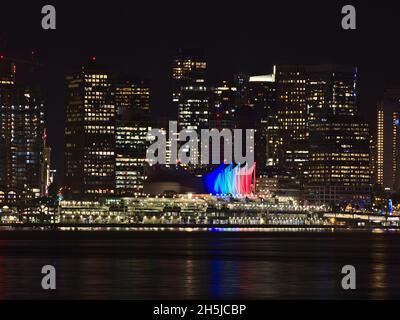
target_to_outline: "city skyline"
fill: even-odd
[[[267,44],[252,41],[263,34],[262,30],[252,28],[259,20],[241,15],[235,8],[215,7],[216,12],[223,10],[243,17],[245,23],[239,27],[237,34],[245,44],[244,35],[249,36],[249,46],[244,49],[240,42],[231,42],[231,38],[211,35],[216,26],[212,19],[201,31],[196,24],[183,28],[171,24],[163,31],[153,28],[147,24],[135,38],[134,46],[126,42],[109,49],[114,40],[110,39],[106,46],[100,49],[97,40],[78,36],[74,37],[77,46],[83,46],[90,54],[79,53],[72,46],[60,54],[63,64],[63,72],[56,66],[54,58],[47,55],[43,35],[37,38],[43,44],[31,49],[28,56],[22,52],[29,46],[13,42],[20,29],[4,32],[0,38],[1,63],[15,62],[18,67],[18,75],[33,62],[32,66],[40,70],[40,75],[30,80],[41,87],[43,92],[47,143],[52,149],[52,168],[57,169],[56,182],[65,185],[64,156],[71,153],[64,146],[72,143],[65,140],[64,118],[68,111],[64,109],[69,103],[65,97],[65,76],[70,75],[87,61],[102,65],[112,81],[109,85],[114,87],[117,78],[131,78],[133,87],[145,80],[146,84],[146,110],[150,111],[152,118],[165,125],[166,120],[177,120],[180,128],[253,126],[258,132],[266,131],[256,137],[256,159],[261,169],[267,164],[274,166],[284,162],[294,170],[303,171],[305,176],[313,177],[315,183],[327,182],[328,176],[321,180],[317,175],[326,171],[330,164],[323,169],[316,161],[310,163],[316,171],[311,173],[301,164],[308,162],[308,157],[314,157],[308,149],[310,140],[315,151],[323,141],[318,136],[318,106],[309,101],[311,95],[315,94],[316,102],[328,105],[333,103],[334,115],[353,117],[358,113],[368,126],[361,124],[356,134],[374,136],[376,124],[375,114],[378,103],[382,100],[384,91],[398,81],[389,81],[383,77],[374,77],[374,82],[365,81],[375,73],[376,63],[367,65],[362,55],[354,56],[363,47],[371,45],[375,32],[361,20],[358,30],[347,33],[329,23],[337,14],[320,11],[328,21],[318,21],[320,29],[311,31],[313,22],[306,19],[297,25],[294,33],[294,10],[298,8],[294,5],[287,10],[280,6],[271,6],[271,9],[281,13],[281,18],[291,22],[283,28],[266,33]],[[133,136],[131,127],[122,125],[119,133],[114,132],[119,138],[119,170],[113,169],[113,177],[118,171],[120,175],[117,179],[122,187],[130,184],[129,179],[142,179],[136,177],[142,160],[130,158],[128,148],[124,152],[122,141]],[[160,32],[175,32],[177,39],[168,43],[163,50],[151,53],[157,55],[157,60],[150,55],[139,64],[134,54],[130,59],[122,48],[148,53],[159,45],[155,42],[149,43],[146,35],[156,34]],[[129,26],[144,20],[131,21],[121,14],[120,8],[113,7],[103,26],[94,20],[89,28],[109,28],[108,34],[118,37],[117,28],[110,23],[120,16],[117,26]],[[101,5],[95,8],[83,6],[81,11],[76,17],[79,23],[73,24],[70,31],[61,26],[57,31],[64,37],[73,33],[83,18],[86,22],[95,17],[106,17],[106,8]],[[349,84],[348,93],[356,102],[341,100],[340,94],[331,101],[327,98],[331,86],[341,79]],[[279,124],[271,125],[274,103],[278,104],[278,117],[284,118],[287,133],[279,132]],[[185,61],[198,58],[199,69],[189,76],[185,76]],[[228,108],[245,104],[253,105],[264,114],[250,115],[254,111],[239,108],[237,114]],[[332,72],[342,74],[343,78],[329,80],[329,66],[353,66]],[[179,16],[183,19],[193,17],[193,22],[203,16],[202,12],[187,16],[184,10],[175,10],[171,16]],[[354,120],[344,118],[331,127],[332,132]],[[307,92],[309,85],[305,81],[321,82],[321,87],[316,86],[315,93]],[[299,74],[295,81],[305,85],[288,85],[294,71]],[[61,6],[61,22],[72,13]],[[130,173],[125,163],[136,163],[137,171]],[[108,125],[115,125],[117,116],[114,109]],[[157,11],[149,12],[143,7],[145,16],[153,15],[162,19]],[[294,34],[308,31],[308,37],[296,39]],[[315,35],[319,40],[318,49],[310,43]],[[185,40],[180,39],[186,33],[192,31],[196,34]],[[340,49],[346,47],[351,51],[346,59]],[[282,144],[291,146],[292,150],[278,150]],[[363,7],[359,7],[362,14],[367,17],[370,12]],[[330,42],[335,44],[340,37],[343,45],[328,46]],[[299,49],[295,53],[285,52],[284,48]],[[115,151],[110,147],[98,152],[109,153]],[[275,17],[267,21],[273,25],[278,22]],[[357,76],[352,92],[352,74]],[[360,152],[364,157],[370,153],[361,148]],[[49,82],[50,70],[55,72],[50,77],[58,80]],[[288,92],[291,96],[286,102],[282,99]],[[119,104],[128,97],[123,92]],[[367,163],[371,159],[366,159],[363,168],[365,175]],[[324,81],[333,81],[327,87],[323,87]],[[115,137],[110,138],[110,146],[115,144]],[[347,104],[348,111],[340,107],[342,103]],[[379,71],[384,73],[390,69],[381,67]],[[135,123],[150,128],[149,123]],[[234,122],[237,117],[242,117],[241,123]],[[110,166],[116,160],[110,155]],[[127,104],[144,103],[138,100]],[[122,108],[113,102],[110,106]],[[198,173],[204,174],[201,168],[197,168]],[[273,81],[267,79],[272,73]],[[31,20],[27,19],[24,23],[30,24]],[[299,183],[303,187],[302,176]],[[23,9],[19,14],[26,15]],[[223,115],[222,110],[230,114]],[[311,70],[321,68],[326,70]],[[346,81],[346,71],[349,77]]]
[[[205,80],[203,72],[198,80],[196,70],[200,65],[206,71],[206,63],[193,60],[194,55],[182,56],[182,48],[176,54],[181,59],[179,63],[172,66],[172,79],[187,79],[174,89],[171,100],[176,103],[179,127],[198,131],[202,128],[213,128],[220,121],[231,128],[251,128],[256,130],[256,155],[266,152],[258,164],[260,175],[270,166],[287,170],[299,184],[295,189],[301,190],[315,185],[319,201],[352,201],[347,195],[342,198],[341,184],[352,188],[357,186],[358,191],[346,190],[362,200],[374,182],[370,162],[370,133],[368,127],[358,120],[356,92],[357,82],[357,68],[337,65],[279,65],[273,67],[273,73],[268,75],[243,75],[235,76],[231,86],[226,87],[230,82],[223,82],[223,87],[209,85]],[[65,155],[66,163],[65,177],[61,186],[77,194],[114,194],[118,185],[137,185],[130,191],[135,193],[141,189],[145,180],[144,169],[145,132],[157,123],[142,116],[151,110],[150,103],[151,89],[141,81],[128,82],[98,63],[96,57],[90,57],[86,65],[66,75],[67,95]],[[11,67],[12,77],[16,78],[16,64],[3,56],[2,65]],[[181,118],[180,114],[205,115],[200,126],[195,118]],[[118,144],[130,146],[123,154],[118,155]],[[348,145],[336,146],[329,141],[341,139]],[[187,95],[197,81],[203,86]],[[141,152],[134,154],[125,152],[137,146]],[[131,122],[126,123],[126,110],[137,115],[130,115]],[[127,138],[142,135],[142,139],[130,142]],[[220,95],[227,89],[234,92],[233,96]],[[211,168],[206,167],[197,172],[205,175]],[[330,136],[326,136],[326,124],[331,126]],[[366,160],[361,164],[361,159],[354,161],[362,155]],[[317,200],[316,196],[310,196],[310,201]],[[363,146],[354,146],[360,143],[363,139]],[[359,123],[359,130],[353,126]],[[138,185],[135,179],[142,180]]]
[[[59,153],[60,148],[57,144],[49,145],[54,148],[56,156],[53,158],[57,159],[53,163],[52,169],[57,169],[56,181],[59,183],[64,175],[64,170],[63,159],[60,160]],[[152,113],[153,117],[158,115],[157,108],[152,105],[153,90],[151,84],[151,80],[138,80],[137,76],[132,77],[123,72],[122,74],[126,77],[130,77],[135,79],[132,83],[139,83],[145,81],[150,84],[148,85],[149,95],[148,110]],[[216,89],[217,90],[222,88],[219,85],[221,82],[209,82],[206,87],[208,95],[213,95],[212,91]],[[161,119],[175,120],[180,118],[177,114],[175,119],[173,113],[178,113],[180,108],[175,108],[175,112],[169,111],[168,115],[163,114]],[[249,79],[251,84],[252,80],[249,78],[254,77],[253,83],[262,83],[262,81],[256,79],[257,76],[264,76],[260,73],[246,75]],[[372,120],[368,121],[371,127],[374,128],[376,124],[375,119],[374,111],[372,115]],[[224,79],[229,79],[223,81],[222,84],[226,81],[233,83],[233,80],[236,74],[224,77]],[[45,127],[51,129],[52,125],[51,121],[46,121]],[[117,73],[110,68],[106,68],[108,73],[115,75]],[[96,60],[98,61],[97,57],[92,56],[87,59],[89,61]],[[8,57],[3,54],[2,59],[3,61],[7,61]],[[312,67],[313,63],[309,65],[303,65],[300,67]],[[54,137],[49,139],[54,141]],[[45,113],[45,117],[47,118],[47,113]],[[210,118],[213,115],[210,112]],[[45,106],[49,105],[45,102]],[[212,123],[212,118],[209,119]],[[168,104],[170,101],[165,103]],[[13,59],[11,57],[11,62]],[[174,91],[172,89],[171,93]],[[211,97],[207,97],[211,99]],[[273,69],[274,67],[270,68]],[[365,114],[364,117],[365,120]]]
[[[400,68],[395,57],[399,55],[399,45],[391,40],[389,34],[381,31],[394,29],[396,23],[392,12],[383,6],[384,14],[376,16],[372,8],[360,5],[356,6],[359,17],[357,30],[346,32],[340,28],[340,5],[335,3],[323,4],[313,4],[313,11],[298,4],[269,4],[235,8],[221,4],[212,6],[208,11],[201,7],[197,11],[171,6],[154,10],[145,5],[132,5],[128,3],[117,3],[110,7],[100,4],[93,6],[89,3],[79,4],[78,12],[61,3],[57,5],[58,28],[54,33],[42,31],[32,12],[40,12],[40,7],[30,3],[18,9],[10,4],[10,9],[1,12],[15,12],[16,19],[6,14],[2,17],[3,31],[0,37],[0,52],[6,56],[27,57],[33,52],[46,67],[42,81],[48,89],[45,93],[46,122],[48,126],[49,141],[55,151],[54,161],[59,164],[56,170],[62,171],[63,133],[58,123],[64,122],[65,104],[64,75],[70,70],[79,66],[89,57],[96,56],[98,60],[111,67],[145,79],[150,78],[152,90],[151,105],[158,116],[173,113],[170,101],[172,86],[170,79],[170,67],[175,50],[180,47],[205,47],[209,66],[209,77],[211,82],[216,83],[235,73],[264,74],[270,72],[273,64],[286,63],[298,64],[317,63],[336,63],[357,66],[359,70],[359,102],[363,117],[373,125],[372,111],[381,98],[386,87],[396,83]],[[101,34],[106,35],[110,45],[102,46]],[[387,43],[388,50],[380,50],[380,43]],[[125,31],[135,35],[132,39],[124,37]],[[32,31],[27,38],[25,30]],[[236,25],[230,21],[242,21]],[[225,28],[231,24],[231,31]],[[86,38],[85,34],[94,34]]]
[[[400,42],[396,40],[400,24],[397,8],[382,1],[377,4],[329,0],[240,2],[208,1],[140,2],[131,0],[47,2],[15,0],[2,4],[0,11],[0,299],[139,299],[129,310],[141,317],[241,317],[255,319],[268,309],[262,299],[400,299],[400,94]],[[255,312],[251,298],[264,310]]]

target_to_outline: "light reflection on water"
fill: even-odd
[[[99,236],[77,238],[27,239],[25,235],[20,239],[0,240],[0,299],[21,298],[39,299],[43,298],[96,299],[291,299],[330,299],[370,298],[377,299],[400,298],[400,239],[396,233],[375,234],[371,233],[261,233],[257,234],[208,232],[200,233],[136,233],[133,237],[110,237],[105,233]],[[57,269],[57,291],[52,293],[41,290],[41,266],[52,263]],[[347,264],[355,265],[357,272],[357,290],[352,292],[343,291],[340,287],[342,266]]]

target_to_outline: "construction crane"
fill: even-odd
[[[35,61],[23,59],[11,57],[5,55],[1,53],[0,54],[0,61],[8,61],[14,63],[23,64],[27,64],[35,66],[42,67],[43,65]],[[34,50],[33,52],[32,50],[32,56],[36,55],[35,54]]]
[[[42,68],[43,66],[42,64],[37,62],[33,60],[22,59],[4,55],[3,53],[0,53],[0,67],[3,61],[7,64],[3,67],[3,72],[5,71],[4,67],[6,68],[10,68],[14,83],[16,81],[17,71],[17,65],[21,66],[26,66],[27,68],[28,69],[23,68],[26,70],[31,74],[36,73],[37,70]],[[31,52],[32,58],[33,58],[35,54],[34,50]],[[24,75],[28,74],[25,72],[23,72]]]
[[[42,65],[36,61],[17,58],[11,57],[4,54],[4,51],[6,51],[8,46],[8,36],[7,32],[4,32],[0,33],[0,60],[12,62],[12,63],[25,64],[41,67],[42,67]],[[31,49],[31,58],[34,58],[36,54],[35,50]]]

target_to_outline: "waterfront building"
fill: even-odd
[[[12,203],[18,200],[25,200],[43,195],[41,170],[44,150],[43,148],[44,120],[44,105],[40,89],[35,85],[25,83],[22,84],[16,81],[16,64],[2,57],[0,60],[0,203]]]
[[[370,203],[370,165],[369,142],[369,128],[367,124],[352,116],[337,116],[326,118],[326,122],[318,122],[310,123],[310,155],[308,183],[307,187],[308,193],[308,199],[315,202],[336,205],[347,203],[351,203],[363,205]]]
[[[130,196],[142,194],[145,180],[146,180],[146,151],[148,146],[147,133],[151,130],[150,119],[150,89],[148,84],[144,81],[126,80],[116,82],[115,89],[116,125],[115,146],[115,191],[117,195],[126,196]]]
[[[309,201],[338,205],[344,203],[352,203],[364,206],[370,202],[370,189],[371,185],[370,172],[370,136],[368,124],[359,118],[357,114],[356,97],[357,69],[349,66],[332,65],[307,66],[308,81],[307,90],[307,104],[309,115],[308,121],[309,141],[310,148],[309,153],[307,188]]]
[[[400,87],[394,87],[389,89],[385,92],[383,100],[378,104],[376,117],[377,129],[376,127],[375,148],[375,181],[377,185],[389,193],[398,193],[400,190]]]

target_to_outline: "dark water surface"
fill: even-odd
[[[93,232],[79,233],[57,232],[39,233],[25,232],[5,233],[0,230],[0,299],[298,299],[356,299],[387,299],[400,298],[400,233],[349,233],[345,232],[329,233],[237,233],[141,232],[122,233],[114,232]],[[52,293],[41,289],[41,267],[49,264],[55,266],[57,271],[57,290]],[[351,264],[357,269],[357,290],[349,292],[341,289],[341,267]]]

